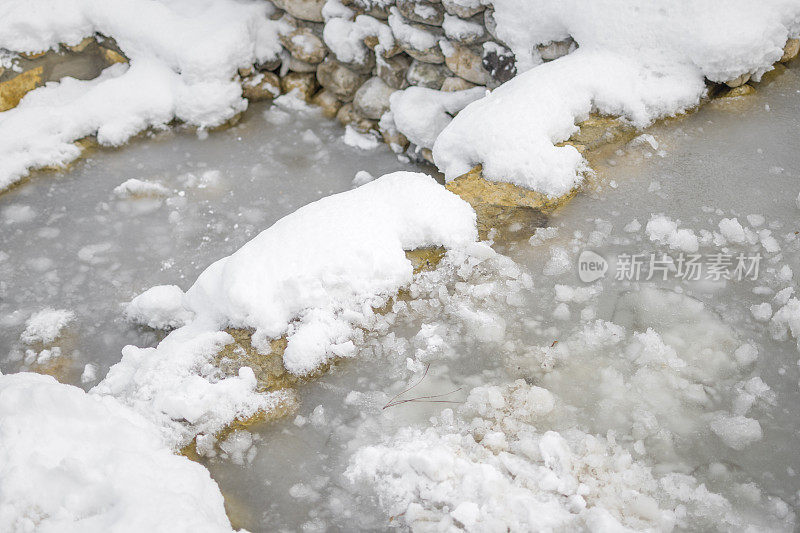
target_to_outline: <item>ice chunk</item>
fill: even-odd
[[[26,344],[32,344],[39,343],[48,344],[57,339],[63,328],[75,319],[75,313],[70,310],[46,308],[31,315],[26,322],[26,327],[20,337],[21,341]]]

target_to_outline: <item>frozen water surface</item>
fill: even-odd
[[[494,529],[594,528],[609,524],[656,530],[794,530],[798,502],[798,331],[787,328],[800,272],[800,207],[800,153],[796,148],[800,109],[800,80],[794,67],[747,98],[713,103],[693,115],[654,130],[599,166],[597,185],[552,216],[548,229],[498,248],[505,255],[478,261],[451,253],[437,271],[421,275],[410,289],[414,300],[398,303],[359,349],[360,357],[337,364],[327,375],[300,388],[300,410],[285,420],[236,432],[219,444],[206,439],[197,446],[224,495],[234,525],[255,531],[380,529],[391,527]],[[244,124],[201,141],[192,135],[165,133],[114,152],[100,152],[64,174],[37,177],[2,197],[2,342],[9,352],[1,367],[5,373],[27,366],[20,338],[30,314],[47,307],[76,313],[65,340],[74,345],[65,356],[79,376],[86,362],[96,364],[98,379],[118,358],[122,344],[154,344],[156,336],[122,322],[119,304],[153,284],[174,283],[186,288],[205,265],[232,251],[281,216],[310,201],[348,187],[360,168],[376,174],[402,167],[388,151],[359,152],[342,144],[340,128],[309,116],[256,111]],[[669,271],[666,280],[617,280],[620,254],[680,253],[761,255],[758,279],[682,281]],[[609,260],[608,273],[587,284],[577,277],[578,256],[589,249]],[[134,182],[114,193],[129,178],[160,182],[168,191]],[[418,400],[390,406],[392,397],[419,382],[400,398]]]
[[[20,358],[29,347],[18,342],[28,316],[45,308],[70,310],[76,316],[61,341],[68,380],[77,384],[86,363],[95,364],[98,380],[119,357],[124,344],[149,345],[155,341],[154,335],[126,323],[121,317],[122,304],[156,283],[169,283],[188,287],[205,267],[220,257],[228,255],[279,218],[316,199],[351,188],[355,173],[363,169],[374,175],[411,168],[386,149],[365,152],[343,144],[341,127],[320,117],[318,111],[253,105],[242,122],[229,130],[199,136],[192,132],[166,131],[147,136],[117,150],[97,150],[65,172],[38,174],[0,198],[0,344],[3,348],[0,370],[11,373],[27,366]]]

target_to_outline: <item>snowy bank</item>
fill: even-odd
[[[572,146],[554,146],[578,130],[574,122],[588,118],[590,112],[623,116],[639,129],[659,118],[673,115],[697,104],[705,93],[705,79],[722,83],[744,76],[757,79],[782,57],[785,43],[800,32],[800,4],[782,0],[754,3],[743,1],[728,2],[723,9],[714,4],[685,1],[642,5],[618,0],[605,0],[600,2],[529,0],[498,0],[494,2],[497,34],[514,50],[520,68],[531,68],[484,98],[466,107],[441,134],[432,149],[436,164],[450,180],[481,163],[487,179],[506,181],[557,197],[579,184],[586,164],[578,151]],[[575,52],[544,65],[535,45],[564,39],[570,35],[580,47]]]
[[[112,398],[88,394],[76,387],[60,384],[51,377],[28,373],[0,375],[0,530],[6,531],[163,532],[183,531],[226,532],[231,531],[218,487],[203,467],[173,453],[165,446],[158,427]]]
[[[272,350],[271,341],[285,336],[288,341],[282,359],[287,370],[296,375],[307,375],[332,358],[352,356],[363,328],[369,328],[376,311],[413,279],[413,266],[404,251],[428,247],[467,249],[477,238],[474,210],[465,202],[446,190],[427,175],[396,171],[355,189],[316,201],[279,220],[233,254],[218,261],[204,271],[183,298],[176,289],[156,287],[136,299],[128,312],[143,323],[175,325],[194,316],[188,324],[167,336],[156,348],[125,347],[121,360],[94,391],[115,395],[173,428],[176,442],[186,442],[198,431],[214,433],[232,421],[292,402],[288,392],[259,393],[253,370],[245,366],[235,375],[225,376],[211,363],[214,356],[233,339],[223,328],[253,329],[252,345],[266,355]],[[178,421],[188,422],[189,430]],[[176,316],[165,316],[171,309]]]
[[[405,0],[338,2],[291,0],[261,1],[207,0],[203,2],[127,0],[71,0],[63,2],[13,0],[0,8],[0,50],[36,52],[60,47],[79,48],[84,36],[112,37],[131,64],[110,66],[97,78],[87,81],[38,75],[29,70],[10,80],[16,64],[4,57],[0,63],[0,110],[4,84],[18,84],[10,91],[32,90],[16,109],[0,113],[0,190],[14,183],[31,168],[66,164],[81,153],[72,142],[95,133],[100,144],[117,146],[144,129],[165,126],[175,118],[204,129],[224,123],[246,107],[243,95],[255,101],[294,91],[361,133],[377,131],[396,152],[433,162],[451,179],[482,163],[486,178],[512,183],[550,196],[560,196],[578,185],[587,165],[576,147],[556,145],[568,139],[591,112],[622,117],[637,129],[696,105],[706,93],[706,80],[736,86],[757,79],[775,63],[798,55],[800,26],[800,6],[789,0],[770,0],[756,4],[735,0],[722,7],[686,0],[642,6],[628,0],[581,1],[523,0],[416,2]],[[367,140],[350,128],[346,138],[350,143]]]
[[[141,0],[72,0],[64,2],[36,0],[5,2],[0,11],[0,48],[35,53],[58,48],[59,44],[78,45],[82,39],[97,33],[112,37],[131,62],[110,67],[94,80],[80,81],[70,78],[38,88],[26,96],[18,107],[0,114],[0,189],[8,187],[34,167],[65,164],[79,157],[80,149],[71,143],[94,133],[102,145],[118,146],[147,127],[164,127],[175,118],[202,128],[218,126],[246,108],[240,84],[234,79],[238,68],[275,58],[281,49],[278,39],[280,24],[267,18],[274,8],[266,2],[239,2],[223,0],[161,2]]]

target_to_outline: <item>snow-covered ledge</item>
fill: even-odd
[[[450,181],[481,165],[487,183],[506,182],[550,198],[569,197],[587,175],[587,152],[597,147],[576,140],[589,117],[619,117],[632,131],[691,108],[726,86],[730,96],[746,95],[774,63],[792,60],[800,47],[800,8],[779,1],[755,6],[739,3],[723,11],[686,1],[666,12],[655,5],[636,9],[605,0],[587,7],[581,1],[553,2],[545,0],[264,0],[244,4],[220,0],[187,11],[172,5],[114,0],[97,5],[87,0],[72,0],[54,7],[46,0],[33,0],[43,9],[32,9],[30,0],[10,2],[0,23],[0,111],[18,107],[0,114],[0,190],[23,178],[33,168],[63,165],[79,157],[82,147],[72,143],[90,135],[103,145],[119,145],[143,129],[164,127],[176,118],[204,130],[235,120],[249,101],[270,99],[292,91],[346,125],[352,134],[380,136],[395,152],[436,164]],[[537,204],[541,199],[536,194],[521,205]]]

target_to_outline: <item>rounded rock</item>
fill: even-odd
[[[749,81],[751,76],[750,73],[745,73],[731,80],[726,81],[725,84],[729,87],[733,88],[738,87],[743,85]]]
[[[342,105],[342,102],[338,100],[334,94],[326,89],[322,89],[312,97],[311,103],[320,107],[324,116],[331,119],[335,117]]]
[[[544,61],[551,61],[557,59],[566,55],[573,51],[577,46],[574,40],[571,37],[561,41],[555,41],[537,46],[537,48],[541,56]]]
[[[281,94],[281,82],[278,76],[271,72],[259,72],[242,80],[242,84],[244,97],[251,101],[257,101],[273,99]]]
[[[310,101],[317,88],[317,81],[314,73],[306,73],[290,72],[281,79],[281,88],[283,93],[287,94],[293,91],[297,91],[304,100]]]
[[[447,67],[458,76],[472,83],[479,85],[485,85],[492,80],[490,74],[484,67],[483,62],[483,53],[482,48],[465,46],[453,44],[451,52],[445,59]]]
[[[436,26],[440,26],[444,19],[444,9],[441,3],[436,3],[425,0],[396,0],[396,4],[397,8],[404,17],[409,20],[418,23]]]
[[[470,89],[471,88],[476,87],[476,85],[467,81],[462,78],[456,76],[452,76],[445,79],[442,85],[440,90],[444,92],[452,92]]]
[[[486,6],[481,3],[480,0],[442,0],[442,4],[446,12],[449,14],[463,18],[469,18],[485,10]]]
[[[322,9],[327,0],[273,0],[273,3],[278,7],[284,10],[297,19],[314,22],[324,22],[322,14]]]
[[[453,75],[445,65],[426,63],[417,60],[413,60],[407,72],[406,79],[409,84],[432,89],[439,90],[447,77]]]
[[[368,78],[364,75],[349,69],[339,62],[331,59],[327,59],[317,67],[316,77],[321,86],[330,91],[339,99],[343,101],[348,102],[352,100],[357,90]]]
[[[797,56],[800,51],[800,39],[795,38],[793,39],[788,39],[786,44],[783,50],[783,54],[779,61],[783,63],[783,62],[787,62],[793,59]]]
[[[412,61],[410,57],[406,54],[401,54],[388,58],[377,58],[376,73],[388,86],[397,89],[403,89],[408,86],[406,76]]]
[[[300,27],[287,34],[280,37],[280,40],[283,45],[290,53],[293,58],[306,63],[315,64],[322,62],[327,52],[324,42],[308,28]]]
[[[390,96],[397,90],[390,87],[379,77],[373,77],[364,83],[356,92],[353,102],[354,109],[362,116],[368,119],[378,120],[390,107]]]

